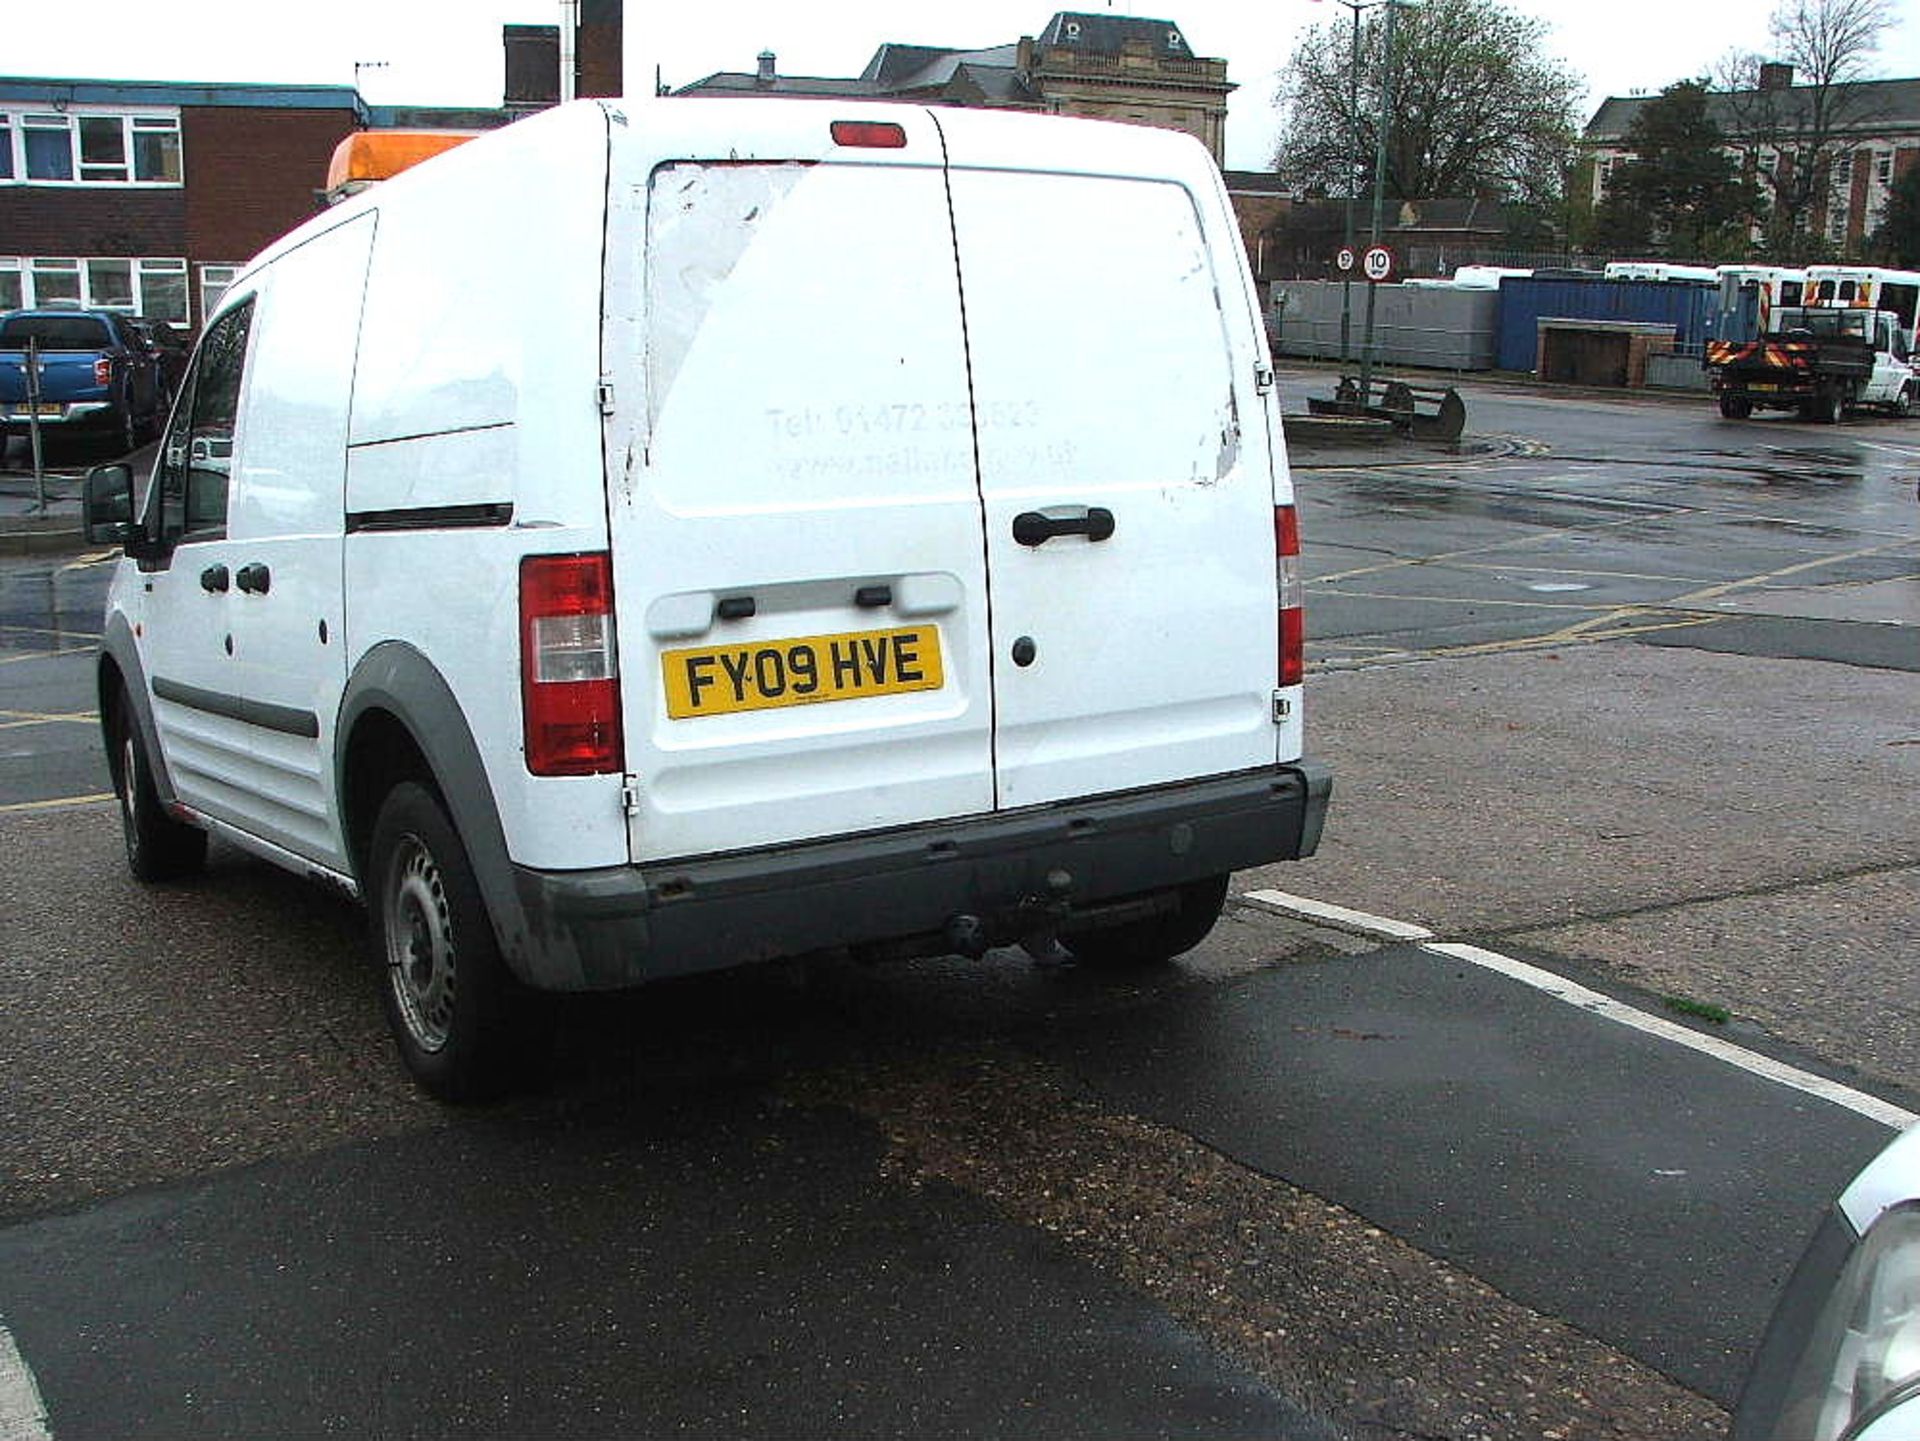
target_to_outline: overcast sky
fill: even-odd
[[[358,70],[361,93],[374,104],[499,105],[502,82],[501,24],[556,22],[558,0],[93,0],[67,9],[41,0],[0,0],[0,72],[14,76],[354,84],[357,63],[383,62],[385,68]],[[857,75],[878,44],[889,41],[972,49],[1006,43],[1040,30],[1058,7],[1039,0],[968,0],[963,5],[884,0],[709,0],[706,4],[629,0],[625,13],[628,89],[649,89],[656,65],[671,86],[723,70],[750,71],[762,49],[775,51],[783,75]],[[1768,0],[1505,0],[1508,8],[1549,22],[1549,49],[1589,78],[1588,113],[1606,96],[1651,89],[1706,71],[1727,50],[1766,48]],[[1348,12],[1333,0],[1121,0],[1075,7],[1173,20],[1197,55],[1227,58],[1233,83],[1225,159],[1229,168],[1266,169],[1276,137],[1272,98],[1278,74],[1303,26],[1348,22]],[[1876,65],[1881,76],[1920,77],[1920,6],[1906,5],[1911,17],[1890,34]]]

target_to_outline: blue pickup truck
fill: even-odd
[[[36,411],[44,437],[85,436],[121,455],[157,433],[164,421],[170,398],[159,354],[131,317],[105,310],[35,309],[0,314],[0,438],[27,434]],[[35,358],[38,374],[29,380],[29,355]]]

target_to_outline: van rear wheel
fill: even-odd
[[[1224,874],[1185,884],[1177,890],[1178,903],[1173,909],[1144,918],[1067,934],[1064,939],[1078,961],[1089,966],[1112,969],[1148,966],[1166,962],[1194,948],[1210,933],[1224,908],[1230,877]]]
[[[465,848],[436,794],[418,782],[404,782],[389,792],[376,820],[371,850],[369,905],[374,954],[383,968],[382,1003],[404,1064],[425,1089],[448,1102],[473,1102],[500,1096],[522,1078],[546,1034],[541,1022],[546,1012],[506,969]]]
[[[1744,420],[1750,417],[1752,410],[1751,401],[1744,396],[1722,395],[1719,402],[1720,413],[1724,418],[1734,420]]]

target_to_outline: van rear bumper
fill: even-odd
[[[1318,846],[1332,775],[1319,763],[1303,761],[1270,769],[1006,813],[717,857],[579,872],[516,871],[518,895],[527,923],[525,949],[513,948],[508,958],[525,982],[552,991],[603,989],[837,947],[882,949],[897,954],[941,954],[948,921],[959,915],[980,919],[996,944],[1011,941],[1062,915],[1062,899],[1071,913],[1247,867],[1311,855]]]

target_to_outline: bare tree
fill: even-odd
[[[1870,90],[1861,88],[1885,32],[1898,21],[1894,0],[1781,0],[1770,17],[1771,59],[1749,54],[1733,56],[1723,63],[1718,87],[1726,91],[1727,130],[1752,148],[1756,180],[1768,201],[1767,240],[1769,252],[1782,258],[1818,252],[1824,243],[1810,232],[1817,218],[1834,206],[1847,204],[1843,188],[1850,183],[1852,154],[1861,130],[1878,119]]]

